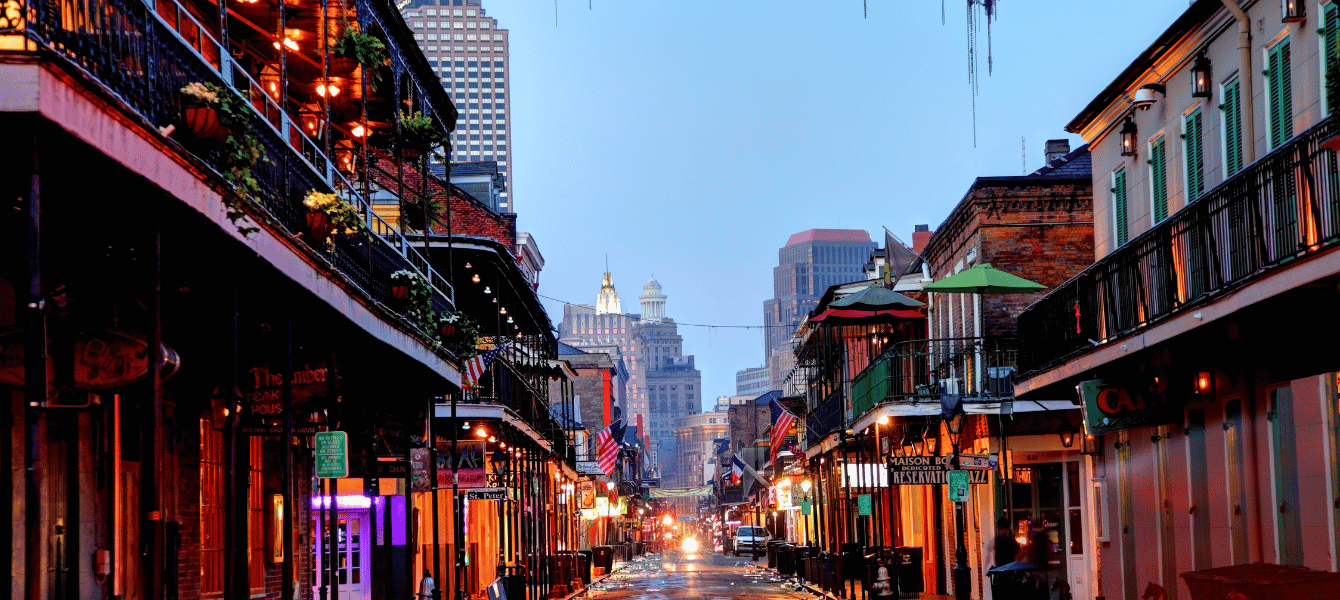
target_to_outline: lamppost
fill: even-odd
[[[965,537],[966,521],[964,510],[964,502],[955,502],[956,539],[957,541],[955,554],[956,564],[953,570],[954,587],[956,600],[970,600],[971,570],[967,563],[967,553]],[[942,399],[942,417],[949,431],[952,448],[952,464],[954,469],[961,469],[960,450],[960,433],[963,422],[964,413],[960,403],[962,398]]]
[[[806,529],[809,545],[815,545],[814,532],[813,527],[814,523],[813,519],[814,505],[809,494],[812,488],[813,484],[807,477],[800,484],[804,497],[804,502],[809,503],[809,512],[812,514],[803,514],[807,525]]]

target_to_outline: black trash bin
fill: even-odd
[[[597,546],[592,548],[593,556],[593,562],[592,566],[597,569],[604,568],[607,575],[613,567],[613,555],[614,549],[610,546]]]
[[[646,554],[646,544],[640,541],[634,543],[634,554],[640,556]]]
[[[787,576],[793,575],[796,570],[795,566],[796,562],[796,546],[789,544],[783,544],[779,549],[779,553],[777,569],[779,574]]]
[[[897,567],[897,579],[900,593],[905,594],[924,592],[924,580],[922,574],[923,549],[919,547],[899,547],[895,549],[898,556]]]
[[[592,579],[592,559],[593,553],[589,550],[581,550],[577,552],[577,570],[584,584],[589,585]]]
[[[864,573],[864,557],[861,545],[854,543],[844,543],[842,546],[841,565],[841,577],[845,580],[858,579],[862,577]]]
[[[771,569],[776,569],[778,564],[778,549],[785,543],[777,540],[769,540],[766,545],[767,566]]]
[[[501,591],[509,599],[526,599],[526,580],[525,567],[519,566],[505,567],[499,569],[501,574],[490,587]],[[495,591],[494,595],[498,595]]]

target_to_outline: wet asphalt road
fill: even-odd
[[[766,565],[766,558],[755,564],[747,557],[738,558],[709,551],[690,554],[679,550],[671,550],[663,553],[647,555],[624,565],[622,569],[592,588],[588,597],[603,600],[625,599],[630,600],[709,600],[742,599],[757,600],[780,599],[812,600],[814,596],[796,588],[773,573],[764,570],[757,565]]]

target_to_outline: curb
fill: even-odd
[[[566,596],[563,600],[571,600],[586,596],[592,588],[622,570],[628,563],[626,562],[620,562],[615,565],[610,572],[597,579],[593,579],[592,582],[581,589]]]

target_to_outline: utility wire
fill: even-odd
[[[795,329],[798,325],[794,326],[790,325],[730,325],[689,323],[674,321],[674,325],[712,328],[735,329],[753,329],[780,328]],[[583,306],[583,304],[571,302],[537,293],[535,294],[539,297],[571,306]],[[620,316],[642,323],[652,323],[663,322],[659,320],[645,319],[640,317],[634,318],[627,314],[620,314]]]

